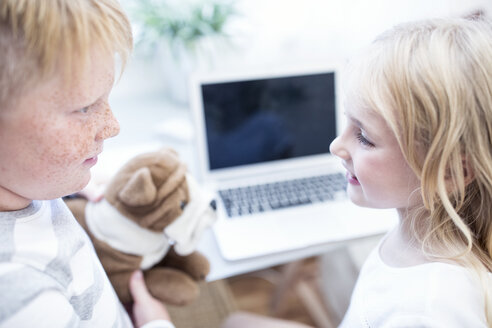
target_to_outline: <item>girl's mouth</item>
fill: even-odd
[[[352,184],[350,185],[354,185],[356,186],[360,185],[360,184],[356,176],[352,175],[349,171],[347,171],[346,176],[348,183]]]

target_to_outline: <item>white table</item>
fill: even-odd
[[[348,245],[359,241],[364,238],[360,238],[337,242],[328,243],[316,245],[305,248],[274,254],[242,260],[232,261],[225,260],[221,254],[212,230],[210,229],[205,232],[199,244],[198,249],[205,254],[210,261],[211,265],[211,271],[207,278],[208,281],[216,280],[230,277],[263,269],[278,265],[300,260],[314,256],[318,256],[326,253],[343,245]],[[366,238],[376,237],[373,235]]]

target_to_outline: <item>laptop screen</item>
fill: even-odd
[[[291,76],[250,80],[203,84],[201,87],[207,140],[210,170],[236,167],[238,166],[329,153],[329,145],[336,136],[336,103],[335,72]]]

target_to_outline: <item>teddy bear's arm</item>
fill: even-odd
[[[210,270],[210,266],[209,262],[204,255],[196,251],[186,256],[182,256],[176,253],[172,247],[166,256],[157,266],[169,267],[174,268],[187,273],[195,280],[199,281],[204,279]]]
[[[145,282],[151,294],[164,303],[177,306],[181,306],[189,304],[197,298],[199,293],[199,287],[196,281],[191,278],[188,274],[173,268],[155,267],[144,272]]]

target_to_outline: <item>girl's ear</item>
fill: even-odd
[[[470,161],[467,159],[465,155],[462,155],[462,164],[464,181],[464,185],[465,187],[469,185],[474,179],[475,178],[474,171],[471,165],[470,166]],[[451,192],[457,187],[454,181],[452,181],[451,176],[451,175],[448,168],[446,175],[445,174],[445,179],[448,191]]]
[[[465,186],[467,186],[473,181],[475,177],[474,175],[474,171],[471,165],[470,166],[470,161],[467,159],[465,155],[463,155],[462,158],[463,173]]]

